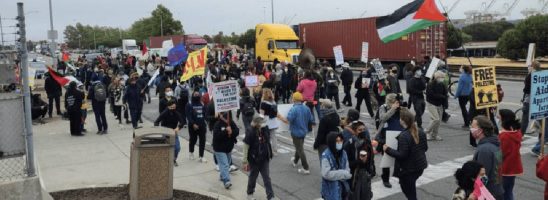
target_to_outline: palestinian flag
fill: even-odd
[[[75,81],[78,84],[76,85],[81,85],[82,83],[73,76],[65,76],[61,75],[50,67],[48,65],[48,71],[51,77],[58,83],[62,86],[66,86],[67,85],[71,82]]]
[[[400,8],[390,15],[379,17],[376,21],[376,25],[379,37],[385,43],[398,39],[406,35],[443,22],[447,20],[445,16],[439,11],[434,1],[435,0],[416,0]]]

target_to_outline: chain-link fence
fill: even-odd
[[[23,100],[21,94],[11,93],[0,93],[0,182],[12,180],[24,177],[26,176],[26,153],[24,133],[24,117]]]

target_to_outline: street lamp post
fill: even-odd
[[[52,33],[48,34],[48,36],[51,40],[51,44],[50,49],[52,60],[52,66],[55,68],[53,69],[57,69],[57,65],[55,51],[56,47],[55,38],[56,36],[54,32],[53,22],[52,5],[52,0],[49,0],[49,4],[50,20],[50,32]]]
[[[272,16],[272,23],[274,23],[274,5],[273,0],[271,0],[271,10],[272,14],[271,12]]]

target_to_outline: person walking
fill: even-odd
[[[497,118],[498,123],[500,132],[498,136],[500,143],[500,148],[502,152],[502,166],[501,170],[505,200],[514,200],[513,190],[516,176],[519,176],[523,174],[523,168],[522,164],[520,151],[522,139],[522,134],[520,128],[520,123],[517,119],[513,111],[506,109],[500,109]]]
[[[347,106],[352,107],[352,98],[351,94],[350,94],[354,77],[352,70],[350,70],[350,65],[346,62],[342,64],[343,71],[341,73],[340,77],[344,90],[345,95],[342,101],[342,104]]]
[[[263,90],[262,101],[260,107],[260,111],[259,109],[260,114],[267,116],[267,126],[269,127],[270,131],[269,130],[270,136],[270,141],[272,145],[274,155],[276,155],[277,154],[278,146],[277,138],[276,134],[277,134],[276,130],[278,129],[279,125],[278,119],[282,121],[285,121],[284,117],[280,114],[278,112],[277,103],[275,102],[274,95],[271,89],[265,88]]]
[[[113,110],[117,120],[118,120],[120,125],[122,122],[122,116],[123,96],[123,90],[124,92],[123,80],[118,79],[120,78],[115,78],[111,85],[110,90],[111,95],[112,93],[113,103]]]
[[[355,109],[359,111],[362,103],[364,101],[371,118],[375,117],[373,108],[371,102],[370,86],[374,83],[374,82],[371,75],[371,71],[369,66],[366,66],[357,79],[354,85],[355,89],[357,90],[355,95],[357,99]]]
[[[304,79],[302,79],[299,83],[297,87],[297,92],[299,92],[303,98],[304,99],[300,100],[306,102],[306,105],[310,110],[313,115],[314,111],[314,106],[315,106],[314,102],[316,90],[318,85],[317,84],[316,80],[314,80],[314,76],[312,71],[306,71],[304,75]]]
[[[443,83],[445,75],[443,72],[438,71],[434,73],[434,78],[428,83],[426,91],[426,101],[427,101],[426,105],[431,117],[431,121],[426,131],[427,135],[427,139],[430,140],[441,141],[442,139],[438,134],[440,124],[444,109],[443,105],[445,101],[447,101],[448,96],[447,95],[447,89]]]
[[[374,153],[371,141],[366,134],[366,127],[364,123],[356,120],[355,122],[351,123],[352,135],[350,139],[344,143],[344,149],[348,157],[348,161],[352,178],[348,182],[352,191],[351,200],[370,200],[373,195],[371,185],[371,180],[376,174],[374,159]]]
[[[108,92],[106,87],[104,83],[100,79],[96,77],[92,83],[92,87],[90,87],[87,99],[91,99],[93,112],[94,112],[96,122],[98,130],[97,134],[101,135],[102,134],[108,134],[108,124],[106,119],[106,115],[105,111],[106,107],[106,101],[108,97]]]
[[[400,111],[400,123],[404,129],[397,138],[398,141],[397,150],[390,147],[386,144],[383,145],[384,152],[389,155],[395,158],[396,162],[394,172],[394,176],[398,177],[400,181],[400,186],[407,199],[412,200],[418,199],[416,192],[416,181],[421,176],[428,165],[426,157],[426,151],[428,150],[428,146],[426,136],[423,131],[417,128],[414,115],[405,108]]]
[[[294,155],[291,159],[292,167],[296,167],[299,160],[301,159],[302,167],[297,170],[299,173],[307,175],[310,174],[309,167],[303,147],[305,138],[307,133],[311,130],[315,123],[314,118],[312,115],[311,109],[306,107],[303,103],[303,95],[299,92],[295,92],[293,95],[293,100],[294,104],[288,113],[287,117],[287,121],[283,121],[290,126],[289,127],[294,146],[296,150]]]
[[[472,90],[473,84],[471,75],[472,71],[471,67],[469,66],[461,66],[460,70],[461,74],[458,81],[458,84],[455,96],[458,100],[462,115],[464,122],[464,126],[463,124],[462,128],[468,128],[470,124],[470,118],[469,112],[466,107],[466,104],[470,101],[470,97]]]
[[[386,144],[386,131],[395,131],[400,132],[404,130],[400,122],[400,112],[401,108],[400,106],[400,102],[396,99],[397,95],[392,93],[386,96],[386,104],[381,105],[378,112],[379,118],[379,124],[377,129],[377,133],[374,140],[378,141],[377,151],[384,153],[383,145]],[[389,181],[390,173],[390,167],[386,167],[382,168],[382,172],[381,177],[383,181],[383,185],[388,188],[393,188]]]
[[[167,103],[172,100],[175,100],[174,94],[172,89],[170,87],[166,87],[168,88],[165,88],[165,92],[164,98],[161,98],[159,102],[159,113],[162,113],[167,107]]]
[[[67,111],[70,122],[70,132],[72,136],[83,136],[82,131],[82,121],[81,108],[84,95],[81,91],[78,90],[76,82],[71,82],[65,94],[65,108]]]
[[[254,200],[253,193],[254,195],[256,183],[259,173],[261,174],[264,185],[266,191],[267,199],[271,200],[275,198],[274,191],[273,192],[270,176],[270,161],[273,156],[270,140],[269,129],[266,124],[266,119],[259,115],[255,115],[252,120],[250,127],[246,129],[243,149],[244,155],[242,159],[243,170],[249,172],[247,191],[248,200]]]
[[[488,180],[486,182],[485,186],[494,197],[498,200],[504,199],[504,192],[502,184],[502,178],[499,170],[502,164],[501,155],[500,143],[497,137],[494,132],[494,127],[490,120],[485,116],[481,115],[475,117],[472,122],[470,130],[473,136],[477,140],[479,140],[478,145],[474,154],[473,160],[478,162],[484,166]]]
[[[326,148],[322,154],[320,164],[322,180],[321,187],[321,195],[324,200],[337,200],[346,199],[349,195],[350,191],[350,187],[347,180],[352,178],[349,167],[347,155],[343,148],[343,139],[342,134],[338,133],[330,133],[327,137],[328,148]]]
[[[340,118],[336,110],[334,109],[333,104],[329,99],[320,99],[320,105],[324,113],[324,117],[320,121],[318,127],[316,137],[313,146],[314,149],[318,151],[318,157],[321,158],[321,155],[327,147],[327,143],[326,139],[327,135],[331,132],[339,132],[340,122]]]
[[[338,110],[340,109],[339,96],[339,91],[338,86],[339,88],[340,81],[336,75],[335,77],[335,73],[333,69],[334,68],[328,67],[328,71],[325,78],[326,86],[327,99],[332,100],[330,101],[335,101],[337,111]]]
[[[132,76],[128,81],[130,82],[129,83],[125,90],[123,98],[123,102],[129,110],[132,125],[134,129],[142,128],[140,127],[142,126],[138,126],[139,119],[141,118],[142,108],[143,103],[142,98],[143,93],[142,92],[142,87],[141,89],[139,85],[137,85],[137,81],[138,77],[134,76]]]
[[[422,74],[422,71],[420,67],[414,67],[412,70],[413,77],[409,79],[409,83],[408,92],[410,96],[409,100],[410,107],[411,103],[415,112],[415,120],[419,129],[422,129],[422,117],[424,113],[426,104],[425,103],[424,92],[426,88],[426,82]]]
[[[167,104],[167,109],[162,112],[159,116],[154,122],[154,126],[157,126],[161,124],[162,127],[164,127],[172,129],[175,131],[175,136],[174,159],[174,166],[178,166],[177,160],[181,147],[179,139],[178,132],[184,127],[185,123],[185,122],[181,115],[177,112],[176,107],[176,101],[174,100],[170,100]]]
[[[198,90],[194,90],[193,94],[192,92],[191,103],[187,104],[185,109],[188,122],[190,139],[189,142],[189,159],[194,161],[194,148],[199,138],[199,161],[206,164],[207,160],[203,157],[205,148],[206,138],[206,133],[207,129],[205,119],[206,107],[202,104],[201,100],[201,96]]]
[[[468,161],[460,168],[455,171],[454,176],[457,182],[458,187],[453,195],[452,200],[464,200],[475,199],[473,193],[474,189],[475,181],[478,177],[482,177],[485,176],[485,170],[481,164],[475,161]]]
[[[219,166],[220,175],[220,179],[223,183],[224,187],[228,190],[232,185],[230,178],[230,166],[232,162],[231,153],[234,147],[237,142],[237,138],[239,134],[239,130],[237,126],[231,118],[229,112],[223,112],[219,114],[219,120],[215,124],[213,130],[213,140],[212,145],[214,152],[214,154]]]
[[[57,113],[57,115],[62,115],[60,107],[60,98],[62,95],[62,90],[61,85],[54,80],[49,73],[50,72],[46,72],[44,76],[45,76],[45,80],[44,87],[45,88],[48,100],[48,112],[49,118],[52,118],[53,109],[53,105],[55,102],[55,106]]]
[[[239,118],[241,114],[243,124],[246,130],[250,127],[253,117],[255,113],[256,102],[253,100],[255,99],[250,96],[250,92],[247,87],[243,87],[241,91],[240,108],[237,113],[237,118]]]

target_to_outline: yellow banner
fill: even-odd
[[[207,47],[205,47],[201,49],[200,50],[189,53],[188,58],[184,67],[184,72],[182,76],[181,77],[181,81],[186,81],[192,77],[195,76],[200,75],[204,75],[207,59],[208,50]]]
[[[482,109],[492,107],[496,107],[498,104],[498,96],[496,84],[496,72],[495,67],[485,67],[481,68],[474,68],[472,73],[473,79],[474,94],[476,109]]]

